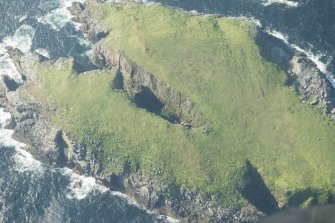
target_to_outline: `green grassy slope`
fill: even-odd
[[[110,36],[103,42],[113,48],[125,51],[126,55],[146,70],[155,74],[158,79],[165,82],[191,99],[208,121],[213,130],[210,134],[204,134],[200,128],[186,130],[142,109],[135,108],[124,92],[111,90],[111,84],[116,72],[93,72],[79,76],[73,73],[70,61],[63,61],[67,66],[44,64],[40,70],[46,93],[59,108],[54,120],[72,132],[80,140],[87,143],[91,150],[100,151],[100,158],[111,170],[116,169],[126,158],[146,172],[155,171],[161,180],[183,183],[190,188],[195,187],[205,192],[220,194],[219,198],[226,204],[238,204],[242,201],[235,188],[235,173],[247,158],[256,166],[266,182],[277,196],[282,199],[285,191],[310,187],[334,189],[335,131],[333,124],[310,106],[301,103],[297,95],[285,85],[286,75],[275,66],[262,59],[254,39],[256,30],[253,25],[245,20],[217,18],[213,16],[196,16],[155,5],[145,6],[134,5],[128,6],[113,6],[101,5],[90,9],[102,23],[112,28]]]

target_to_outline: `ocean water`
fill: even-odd
[[[10,115],[0,108],[0,223],[23,222],[112,222],[175,222],[174,219],[152,213],[139,207],[135,202],[123,194],[111,191],[96,182],[93,178],[80,176],[65,168],[59,169],[46,166],[37,161],[28,153],[21,149],[24,145],[11,138],[12,131],[3,128]],[[335,0],[301,0],[297,1],[279,0],[154,0],[163,4],[204,13],[219,14],[224,16],[241,17],[252,19],[265,31],[282,40],[289,45],[307,54],[317,65],[321,71],[331,78],[335,72],[335,63],[333,59],[335,55]],[[83,33],[78,30],[79,24],[70,21],[71,16],[65,8],[71,5],[72,0],[0,0],[0,76],[9,75],[18,82],[22,82],[21,76],[16,70],[7,53],[6,46],[16,47],[27,54],[38,52],[51,59],[68,56],[73,56],[84,64],[87,59],[86,54],[90,49],[91,44]],[[75,187],[80,184],[80,188]],[[82,2],[85,0],[76,0]]]

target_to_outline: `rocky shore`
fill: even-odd
[[[104,167],[99,163],[95,162],[94,156],[87,154],[84,147],[71,138],[70,133],[64,132],[61,128],[54,126],[50,120],[48,114],[54,109],[38,102],[29,93],[29,86],[33,85],[38,85],[37,65],[45,59],[41,55],[27,56],[15,49],[11,53],[12,58],[15,62],[19,70],[26,79],[24,84],[14,91],[10,91],[4,83],[1,89],[1,95],[2,107],[13,115],[11,119],[8,123],[6,127],[14,130],[13,138],[26,144],[25,149],[31,153],[37,159],[48,165],[71,168],[78,173],[93,176],[111,190],[120,191],[127,194],[135,199],[138,204],[144,208],[156,211],[162,214],[175,217],[184,222],[254,222],[263,214],[251,205],[240,210],[227,208],[220,206],[209,194],[205,195],[201,194],[195,190],[189,190],[182,186],[171,184],[163,185],[156,180],[153,172],[152,176],[144,176],[140,170],[136,172],[131,171],[129,165],[125,163],[119,174],[105,171]]]
[[[321,113],[335,119],[335,96],[334,88],[328,79],[326,74],[321,72],[313,62],[303,53],[296,50],[289,46],[281,40],[274,37],[260,30],[256,39],[257,43],[260,47],[262,56],[267,60],[278,65],[278,67],[287,72],[288,76],[287,84],[299,95],[303,103],[307,103],[317,107]]]
[[[181,185],[169,184],[163,184],[157,181],[154,170],[150,175],[144,176],[140,170],[133,172],[128,163],[124,164],[119,174],[106,171],[101,163],[97,162],[93,154],[88,154],[84,147],[73,138],[70,133],[55,125],[51,122],[49,114],[55,110],[52,106],[39,102],[32,96],[29,86],[39,86],[38,65],[48,59],[36,53],[32,56],[25,55],[16,49],[10,49],[11,58],[14,62],[24,81],[22,85],[5,76],[0,90],[1,106],[13,115],[6,127],[14,130],[13,138],[26,144],[25,149],[32,153],[35,158],[49,165],[60,167],[69,167],[78,173],[93,176],[110,189],[123,192],[132,197],[142,207],[179,219],[183,222],[255,222],[265,214],[250,204],[241,209],[234,209],[220,206],[210,194],[202,194],[195,190],[188,189]],[[73,15],[74,20],[83,24],[81,28],[95,44],[91,61],[101,69],[108,69],[114,66],[120,70],[120,79],[114,81],[114,87],[126,91],[131,99],[144,90],[143,86],[149,88],[163,102],[169,116],[163,115],[172,121],[182,122],[189,127],[196,126],[203,127],[203,131],[209,131],[205,117],[196,110],[191,101],[155,78],[154,74],[148,73],[128,59],[122,52],[118,52],[108,48],[98,42],[109,34],[109,30],[94,21],[82,3],[75,3],[68,9]],[[262,53],[265,58],[287,71],[289,79],[288,83],[301,97],[303,101],[316,106],[325,114],[335,118],[335,108],[334,89],[326,78],[307,57],[283,45],[280,41],[268,39],[265,42],[262,35],[259,39],[262,44]],[[277,208],[277,202],[268,195],[269,190],[263,189],[260,196],[252,199],[258,201],[253,205],[268,199],[272,208],[269,213]],[[267,188],[264,183],[256,183],[251,182],[247,188],[260,186]],[[99,4],[89,0],[87,4]],[[247,191],[244,185],[241,193]],[[164,94],[170,96],[164,98]],[[246,169],[250,172],[250,166]]]

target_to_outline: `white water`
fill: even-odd
[[[20,49],[24,53],[29,54],[32,44],[32,40],[35,34],[35,30],[31,26],[27,25],[21,25],[16,31],[13,36],[9,36],[3,39],[3,40],[0,44],[0,79],[4,74],[12,78],[19,83],[23,83],[22,78],[8,54],[6,47],[10,46],[11,47]],[[6,124],[11,118],[11,113],[5,112],[3,108],[0,108],[0,142],[2,146],[11,147],[15,147],[16,153],[14,159],[16,163],[15,169],[20,172],[27,171],[34,171],[38,173],[44,172],[41,163],[33,158],[31,154],[21,149],[26,145],[17,141],[12,138],[13,130],[7,129],[4,128]]]
[[[312,61],[316,66],[326,77],[332,85],[335,90],[335,80],[333,76],[334,75],[330,73],[327,68],[328,64],[330,63],[332,58],[331,58],[325,63],[321,61],[321,58],[325,57],[328,55],[320,54],[315,54],[310,50],[305,50],[294,44],[290,43],[287,36],[279,32],[274,30],[266,29],[266,32],[271,35],[281,40],[286,44],[292,48],[306,55],[308,59]]]
[[[22,52],[28,54],[30,51],[32,44],[32,40],[35,34],[35,31],[31,26],[27,25],[21,25],[16,31],[13,36],[9,36],[5,38],[4,38],[2,42],[0,42],[0,78],[5,75],[7,75],[14,79],[14,80],[19,83],[23,83],[22,78],[8,54],[6,47],[11,47],[20,49]]]
[[[101,192],[99,193],[104,193],[108,191],[108,188],[104,186],[100,185],[96,183],[96,179],[92,177],[88,177],[74,173],[73,171],[67,168],[62,168],[64,169],[61,169],[62,174],[67,176],[69,177],[71,181],[69,185],[68,184],[67,189],[69,189],[69,193],[66,195],[68,199],[76,199],[80,200],[83,199],[93,192],[96,191]]]
[[[7,129],[4,128],[6,124],[9,120],[11,118],[11,114],[7,112],[4,112],[3,108],[0,108],[0,141],[2,146],[9,147],[14,147],[16,151],[16,153],[14,157],[15,163],[16,161],[15,169],[20,172],[29,171],[33,171],[37,173],[42,173],[43,169],[41,163],[33,158],[31,154],[22,149],[22,148],[26,145],[17,141],[12,138],[13,130]]]
[[[8,147],[12,147],[19,148],[22,146],[24,146],[24,144],[18,142],[13,139],[12,138],[13,130],[5,129],[4,126],[5,126],[7,122],[11,117],[10,113],[4,112],[3,108],[0,108],[0,141],[2,145],[3,146]]]
[[[287,0],[263,0],[262,3],[264,6],[268,6],[274,4],[282,4],[288,7],[290,7],[295,8],[299,6],[299,3],[297,2],[295,2]]]
[[[73,17],[67,9],[67,8],[71,6],[73,2],[79,2],[84,4],[85,0],[60,0],[55,2],[54,0],[46,0],[43,6],[41,7],[47,9],[51,7],[54,8],[45,15],[38,18],[37,17],[38,22],[45,24],[50,25],[53,29],[58,30],[62,28],[66,25],[66,23],[70,22],[74,24],[78,27],[80,24],[71,21],[72,16]]]

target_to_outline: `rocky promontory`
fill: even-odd
[[[8,77],[4,77],[1,95],[2,106],[13,115],[7,126],[14,130],[13,138],[26,144],[25,149],[32,153],[37,159],[49,165],[71,168],[76,172],[93,176],[110,189],[123,192],[134,198],[140,206],[159,213],[178,218],[183,222],[256,222],[262,216],[270,214],[280,209],[282,205],[278,195],[273,193],[274,184],[267,186],[270,178],[264,179],[262,175],[266,170],[262,169],[258,170],[253,160],[246,159],[245,163],[228,179],[238,178],[237,190],[245,202],[243,207],[231,207],[221,204],[214,195],[173,182],[169,183],[160,181],[156,173],[161,171],[152,166],[151,172],[144,172],[140,168],[136,169],[127,161],[122,163],[121,168],[117,171],[112,171],[99,161],[94,153],[89,151],[84,143],[78,140],[71,131],[54,123],[51,116],[58,109],[47,97],[42,100],[37,96],[45,91],[40,75],[39,67],[45,63],[50,64],[56,68],[64,66],[64,59],[51,61],[39,54],[25,55],[17,49],[10,49],[9,53],[25,83],[17,83]],[[163,123],[170,128],[182,129],[184,136],[189,140],[195,137],[191,131],[198,131],[201,135],[201,140],[208,136],[219,134],[215,131],[218,124],[210,120],[209,114],[200,109],[199,101],[167,82],[151,71],[150,72],[128,55],[126,51],[114,49],[104,42],[99,42],[107,37],[112,30],[97,22],[86,6],[80,3],[75,3],[69,9],[73,16],[74,21],[82,23],[81,29],[95,43],[91,57],[91,62],[96,65],[98,70],[108,73],[116,69],[117,73],[111,84],[112,91],[125,93],[130,101],[136,108],[143,109],[167,121]],[[302,100],[318,107],[323,113],[333,115],[334,107],[334,91],[329,82],[310,60],[306,56],[291,49],[276,41],[265,42],[259,39],[263,44],[261,50],[263,57],[278,65],[287,72],[288,84],[298,93]],[[72,70],[77,76],[88,75],[90,71],[78,71],[72,58]],[[244,134],[237,139],[247,143],[255,136]],[[235,120],[224,120],[220,130],[223,130],[230,121],[234,123],[240,119],[232,116]],[[259,111],[247,108],[247,112],[257,117]],[[209,185],[214,181],[210,174],[204,177]],[[222,144],[233,139],[222,137]],[[260,144],[265,143],[267,139],[259,137]],[[214,107],[229,107],[229,103]],[[217,29],[218,23],[214,23],[212,29]],[[99,4],[94,1],[90,1],[86,4]],[[237,61],[237,67],[245,62]],[[236,75],[242,81],[246,77]],[[209,92],[212,86],[203,89]],[[262,88],[262,97],[267,97]],[[238,99],[232,96],[231,103]],[[244,129],[249,123],[245,121]],[[141,20],[134,17],[135,21]],[[237,132],[242,130],[232,129]]]

